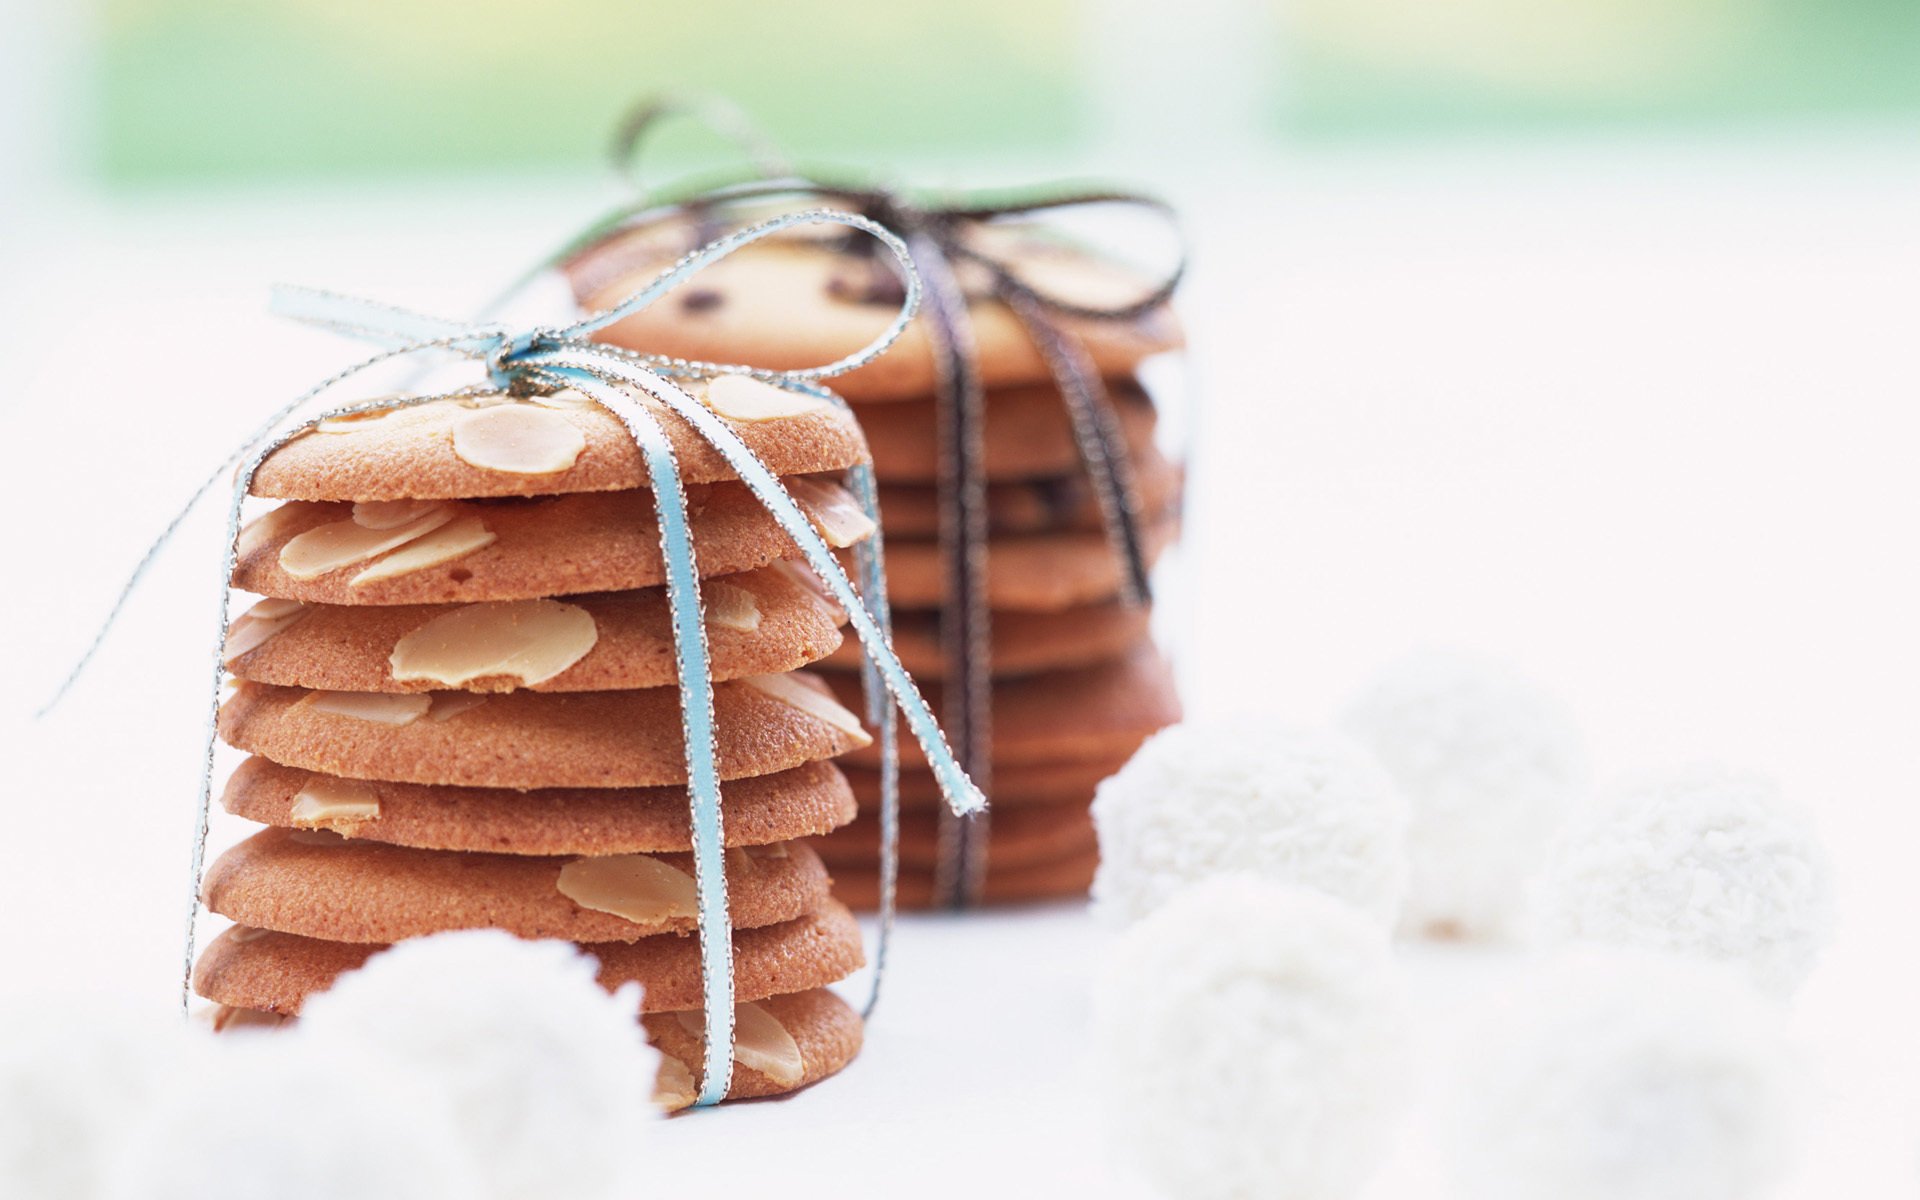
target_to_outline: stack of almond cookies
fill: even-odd
[[[675,1108],[695,1098],[703,1032],[700,958],[680,706],[656,515],[641,457],[617,417],[573,392],[448,399],[322,423],[270,455],[253,479],[253,494],[284,501],[242,531],[233,586],[264,598],[231,624],[224,655],[237,684],[218,717],[221,739],[246,754],[221,797],[228,811],[267,827],[222,854],[203,879],[206,907],[235,923],[200,956],[192,982],[222,1022],[296,1016],[305,998],[397,940],[476,926],[580,943],[598,959],[604,984],[642,983],[648,1031],[665,1054],[660,1099]],[[712,665],[738,1008],[733,1098],[790,1092],[840,1070],[861,1046],[861,1019],[826,987],[862,965],[861,934],[808,839],[852,822],[856,798],[833,758],[869,745],[861,723],[807,667],[836,652],[844,616],[797,557],[797,548],[709,445],[652,398],[640,397],[670,435],[686,483]],[[785,481],[831,546],[853,546],[874,530],[836,475],[869,456],[861,433],[842,408],[730,376],[690,388]]]
[[[1180,717],[1170,672],[1149,638],[1147,610],[1121,600],[1125,571],[1104,530],[1100,505],[1082,464],[1064,400],[1023,324],[991,291],[977,264],[961,261],[957,271],[968,298],[978,374],[985,385],[985,467],[989,532],[986,591],[991,613],[992,702],[989,852],[979,897],[1008,902],[1085,892],[1098,859],[1089,807],[1096,783],[1117,769],[1149,734]],[[807,366],[855,349],[876,335],[897,312],[901,290],[888,264],[843,239],[806,235],[763,240],[704,270],[697,281],[597,335],[615,344],[698,359],[750,362],[778,370]],[[936,399],[938,368],[923,315],[886,355],[831,382],[856,407],[879,477],[896,648],[907,668],[926,685],[945,682],[941,630],[944,581]],[[1105,376],[1134,473],[1145,549],[1156,556],[1176,534],[1182,473],[1155,447],[1156,408],[1135,376],[1142,361],[1184,344],[1178,322],[1165,306],[1127,322],[1062,319],[1061,326]],[[1119,266],[1015,224],[998,223],[977,229],[997,259],[1035,287],[1083,306],[1121,307],[1144,295],[1148,285]],[[714,230],[709,224],[671,217],[633,224],[565,264],[581,308],[600,311]],[[913,746],[904,744],[901,902],[935,904],[942,846],[938,790]],[[812,843],[847,880],[842,895],[858,905],[874,904],[879,822],[871,816]],[[866,745],[848,754],[846,773],[865,811],[879,804],[878,749]],[[827,660],[837,694],[854,697],[858,649],[850,644]]]

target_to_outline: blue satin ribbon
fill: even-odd
[[[954,814],[983,812],[986,800],[959,766],[930,710],[891,648],[880,535],[855,550],[863,588],[856,591],[833,552],[777,477],[726,424],[674,381],[739,374],[845,406],[819,382],[857,368],[881,354],[909,324],[920,300],[920,281],[900,239],[866,216],[815,209],[775,217],[697,248],[607,311],[564,326],[521,330],[451,321],[324,291],[279,290],[272,306],[277,313],[384,347],[380,352],[331,376],[280,410],[210,476],[143,558],[92,643],[47,708],[52,707],[85,669],[144,572],[187,514],[225,471],[240,463],[229,508],[204,764],[195,825],[182,992],[183,1007],[190,995],[211,793],[219,693],[226,674],[222,655],[242,508],[259,465],[279,446],[329,417],[503,390],[529,395],[573,387],[615,413],[640,449],[655,497],[680,690],[701,940],[706,1038],[699,1106],[724,1099],[732,1077],[734,993],[719,776],[714,740],[713,695],[696,559],[677,462],[657,419],[626,389],[637,388],[671,409],[718,451],[791,539],[846,613],[863,646],[868,720],[880,729],[885,777],[897,774],[894,715],[903,713]],[[635,352],[590,341],[588,336],[653,303],[707,266],[746,245],[800,225],[838,224],[873,236],[894,256],[906,297],[886,331],[863,349],[823,366],[781,372]],[[333,409],[283,431],[281,427],[328,390],[380,363],[434,352],[483,363],[488,382],[424,396],[389,397]],[[883,912],[873,995],[884,968],[897,864],[897,791],[889,785],[883,806]],[[848,479],[870,518],[878,518],[871,467],[851,469]]]

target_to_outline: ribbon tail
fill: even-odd
[[[878,930],[868,997],[862,1011],[863,1019],[872,1017],[880,998],[896,916],[899,863],[899,764],[897,717],[873,655],[863,648],[861,665],[862,687],[867,722],[875,729],[881,755],[881,778]],[[876,529],[872,536],[856,548],[856,564],[860,574],[862,591],[883,634],[891,638],[891,615],[885,588],[884,550],[876,484],[872,466],[863,464],[848,470],[848,480],[859,504]],[[825,393],[844,408],[844,399]]]
[[[984,810],[987,801],[956,761],[938,723],[895,654],[871,609],[852,585],[840,563],[782,483],[723,421],[667,378],[631,364],[602,346],[536,352],[527,356],[524,364],[534,369],[568,367],[642,389],[683,418],[716,449],[790,539],[845,611],[857,635],[875,660],[882,679],[925,757],[948,804],[958,814]]]
[[[1127,603],[1141,607],[1151,602],[1149,555],[1142,535],[1139,493],[1125,439],[1102,376],[1082,346],[1063,334],[1029,293],[1007,289],[1002,297],[1021,320],[1054,377],[1070,416],[1077,450],[1096,497],[1110,546],[1122,569],[1122,597]]]
[[[945,666],[943,713],[948,734],[971,777],[990,791],[992,757],[991,614],[986,595],[988,563],[984,445],[984,392],[975,367],[977,355],[965,296],[938,241],[926,232],[914,232],[908,243],[926,283],[925,313],[936,365],[936,406],[939,444],[940,544],[943,550],[943,602],[940,625]],[[986,820],[942,814],[934,888],[936,896],[950,907],[965,908],[977,902],[985,883],[988,829]]]
[[[335,373],[274,412],[197,487],[140,558],[82,654],[48,700],[35,713],[36,718],[44,718],[58,706],[91,664],[149,569],[198,504],[228,470],[273,438],[265,450],[259,450],[245,474],[248,486],[260,460],[295,434],[283,434],[275,439],[275,431],[300,410],[336,385],[380,363],[424,350],[443,347],[443,343],[410,343],[384,350]],[[387,400],[341,408],[314,420],[380,407],[389,407],[468,394],[466,389],[436,395]]]
[[[270,292],[269,307],[271,314],[330,331],[389,350],[440,348],[468,357],[479,355],[501,340],[501,331],[419,313],[385,303],[318,289],[277,284]]]
[[[155,561],[202,499],[245,452],[244,447],[227,458],[201,483],[148,547],[122,586],[110,608],[83,652],[51,695],[34,713],[36,719],[44,718],[56,709],[91,664],[120,617],[125,607]]]
[[[231,605],[231,577],[236,564],[241,515],[256,469],[280,442],[276,442],[251,456],[236,477],[226,523],[226,552],[222,558],[209,699],[203,734],[203,751],[189,857],[189,884],[184,935],[180,1003],[183,1018],[190,1011],[201,901],[201,888],[210,823],[212,784],[218,740],[217,730],[222,688],[226,678],[225,645]]]
[[[674,642],[682,714],[695,868],[705,1019],[704,1063],[696,1105],[709,1107],[722,1101],[730,1090],[734,1058],[734,992],[731,925],[726,884],[721,793],[714,734],[714,692],[704,626],[698,570],[681,479],[671,446],[654,417],[636,399],[597,375],[583,370],[558,371],[574,386],[613,412],[624,424],[645,458],[655,499]]]
[[[888,694],[875,654],[863,646],[861,664],[862,692],[866,722],[874,729],[880,752],[880,834],[878,927],[868,996],[862,1010],[863,1020],[871,1017],[878,1005],[888,964],[891,940],[896,922],[899,866],[900,761],[898,743],[898,713]],[[848,484],[863,512],[874,525],[874,534],[854,548],[862,595],[883,635],[892,639],[891,611],[886,589],[884,544],[875,474],[870,464],[859,464],[846,471]],[[795,382],[785,386],[849,411],[845,399],[821,386]]]

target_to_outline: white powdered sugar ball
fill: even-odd
[[[1236,871],[1322,890],[1391,926],[1406,886],[1406,803],[1385,773],[1360,748],[1336,734],[1246,718],[1228,721],[1183,723],[1154,734],[1119,772],[1099,785],[1093,807],[1102,856],[1092,891],[1097,913],[1119,925],[1151,913],[1178,889],[1215,874]]]
[[[1583,946],[1542,963],[1533,986],[1489,1015],[1484,1028],[1468,1040],[1454,1103],[1454,1155],[1460,1195],[1490,1200],[1761,1200],[1790,1166],[1800,1064],[1786,1032],[1783,1012],[1728,968],[1654,952]]]
[[[1203,1200],[1232,1197],[1338,1200],[1354,1195],[1386,1149],[1398,1112],[1406,1052],[1402,1003],[1386,932],[1378,922],[1317,891],[1231,874],[1193,885],[1127,930],[1114,948],[1094,1000],[1093,1045],[1096,1081],[1113,1146],[1166,1195]]]
[[[133,1121],[174,1083],[188,1046],[188,1033],[178,1017],[161,1006],[147,1012],[93,1000],[9,1004],[0,1017],[7,1034],[0,1041],[0,1196],[34,1197],[38,1200],[90,1200],[100,1194],[102,1162]]]
[[[102,1200],[458,1200],[486,1194],[474,1162],[443,1094],[416,1073],[354,1048],[316,1044],[291,1032],[211,1033],[159,1102],[127,1127],[107,1157]]]
[[[1540,877],[1536,902],[1539,932],[1549,943],[1578,940],[1668,950],[1739,965],[1758,987],[1777,997],[1788,997],[1804,982],[1831,933],[1833,885],[1830,866],[1810,822],[1765,778],[1709,766],[1696,766],[1633,780],[1609,792],[1595,810],[1568,825]]]
[[[1345,714],[1341,725],[1384,765],[1410,803],[1410,881],[1401,927],[1411,934],[1499,939],[1519,932],[1528,881],[1549,841],[1586,787],[1585,758],[1577,728],[1554,699],[1497,666],[1455,654],[1428,652],[1407,657],[1381,673]]]
[[[353,1045],[422,1073],[450,1097],[457,1125],[495,1198],[517,1200],[561,1196],[592,1198],[636,1194],[646,1158],[643,1143],[658,1112],[650,1098],[659,1060],[638,1020],[639,988],[631,984],[610,995],[595,980],[597,964],[568,942],[523,941],[503,932],[476,929],[405,942],[377,956],[304,1005],[299,1034],[320,1043]]]

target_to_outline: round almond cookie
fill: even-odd
[[[440,605],[327,605],[269,598],[234,620],[225,643],[228,669],[239,678],[261,683],[343,691],[409,693],[451,688],[494,693],[519,688],[553,692],[617,690],[671,686],[677,683],[671,620],[664,588],[566,597]],[[839,645],[844,612],[782,563],[701,583],[711,675],[716,680],[789,671],[820,659]]]
[[[197,995],[225,1006],[286,1016],[297,1016],[307,997],[329,989],[341,974],[356,969],[388,946],[377,944],[337,942],[237,925],[212,940],[196,964],[192,982]],[[816,911],[783,923],[733,931],[734,987],[740,1001],[752,1001],[838,982],[864,963],[860,928],[847,907],[830,899]],[[626,942],[585,943],[581,948],[599,960],[598,982],[611,991],[631,981],[642,984],[645,1011],[665,1011],[698,1008],[702,1001],[699,939],[688,934],[663,934]]]
[[[1171,668],[1151,644],[1143,644],[1120,660],[1097,666],[996,682],[992,692],[992,751],[996,774],[1002,766],[1025,766],[1065,762],[1112,762],[1130,755],[1148,735],[1180,720],[1181,712]],[[848,754],[846,762],[869,768],[879,767],[879,747],[872,742]],[[900,740],[901,762],[925,765],[916,743],[908,737]],[[858,695],[858,677],[839,674],[832,679],[844,697]],[[927,697],[938,713],[941,704],[937,692]]]
[[[1082,467],[1076,463],[1069,471],[1049,477],[989,484],[987,491],[987,523],[992,534],[1024,534],[1072,530],[1101,531],[1105,521],[1092,486]],[[877,493],[884,527],[889,538],[929,539],[939,536],[940,504],[938,489],[932,485],[897,483],[880,485]],[[1132,462],[1140,510],[1151,519],[1176,515],[1184,473],[1151,444],[1136,452]]]
[[[221,803],[232,814],[261,824],[300,829],[326,829],[346,837],[425,849],[548,856],[680,852],[691,848],[688,793],[683,787],[527,789],[448,787],[345,779],[284,766],[253,756],[238,767],[226,784]],[[831,831],[853,820],[858,812],[846,779],[831,761],[728,782],[721,791],[725,843],[729,846],[758,846]]]
[[[1084,804],[1061,804],[994,812],[988,825],[988,861],[993,867],[1009,870],[1050,862],[1098,849],[1090,810]],[[832,871],[850,873],[878,866],[880,841],[879,820],[871,817],[809,841]],[[903,869],[932,870],[938,861],[940,844],[938,813],[903,813],[899,850]]]
[[[233,586],[259,595],[314,603],[391,605],[525,599],[651,587],[666,582],[652,492],[628,491],[475,501],[287,502],[247,526],[240,534]],[[686,488],[692,537],[702,576],[741,573],[797,553],[796,546],[743,484],[720,483]],[[835,484],[796,476],[787,483],[833,547],[850,546],[870,535],[873,528],[850,495]]]
[[[550,396],[522,399],[503,394],[443,400],[326,420],[277,449],[258,468],[250,486],[254,495],[279,499],[369,501],[519,496],[648,488],[652,483],[630,433],[616,415],[577,391],[565,390]],[[843,407],[818,398],[797,395],[743,376],[706,382],[688,381],[680,385],[718,414],[768,468],[781,476],[839,470],[867,461],[867,449],[857,422]],[[708,483],[738,478],[722,456],[683,419],[648,394],[630,391],[661,427],[671,445],[684,483]]]
[[[761,1098],[797,1091],[841,1071],[859,1053],[864,1035],[861,1017],[832,991],[819,988],[735,1005],[735,1060],[727,1100]],[[671,1111],[690,1106],[697,1096],[704,1041],[704,1018],[697,1009],[668,1013],[649,1013],[642,1019],[652,1041],[663,1055],[654,1099]]]
[[[988,482],[1016,481],[1057,476],[1080,468],[1081,461],[1066,402],[1052,385],[1036,385],[989,392],[985,398],[983,437],[983,468]],[[930,398],[862,406],[858,415],[872,452],[875,475],[882,482],[932,485],[940,475],[938,419],[935,400]],[[1109,384],[1114,407],[1129,453],[1136,456],[1151,446],[1156,414],[1144,392],[1131,382]]]
[[[1090,803],[1099,782],[1118,771],[1132,754],[1131,749],[1115,758],[1016,765],[996,765],[993,772],[991,802],[996,817],[1016,807]],[[902,811],[935,811],[944,804],[932,773],[923,768],[907,767],[900,774],[900,791]],[[862,813],[878,809],[880,802],[880,776],[878,770],[849,764],[841,767]]]
[[[1123,568],[1104,533],[1070,531],[993,537],[987,551],[987,600],[992,609],[1011,611],[1056,611],[1105,602],[1119,596],[1123,582]],[[943,550],[935,541],[889,538],[886,544],[886,571],[890,600],[900,609],[938,609],[944,600]],[[1177,535],[1178,521],[1170,516],[1146,523],[1142,533],[1149,565],[1156,560]]]
[[[995,868],[990,860],[980,899],[985,904],[1010,904],[1087,895],[1099,863],[1098,851],[1081,851],[1057,860],[1001,870]],[[836,886],[836,895],[856,911],[871,911],[879,907],[879,888],[876,859],[873,869],[858,872],[841,867],[847,879]],[[903,870],[899,878],[896,899],[902,909],[926,909],[941,906],[934,889],[935,879],[931,870]]]
[[[994,614],[991,629],[991,665],[995,678],[1017,678],[1042,672],[1082,667],[1121,658],[1148,637],[1149,609],[1117,602],[1053,612],[1005,612]],[[893,648],[907,670],[918,679],[937,680],[944,678],[947,666],[940,639],[938,614],[925,611],[907,611],[895,614],[892,627]],[[839,669],[858,669],[862,653],[856,643],[843,643],[824,663]]]
[[[594,336],[626,348],[692,359],[744,363],[777,371],[817,366],[858,350],[882,334],[898,313],[903,291],[888,262],[874,255],[840,253],[834,240],[806,236],[766,238],[702,269],[697,278]],[[1118,308],[1139,302],[1152,286],[1134,272],[1073,246],[1003,223],[973,231],[982,251],[1011,266],[1022,280],[1060,300],[1088,307]],[[694,245],[693,221],[676,218],[634,227],[579,256],[565,268],[583,309],[596,313],[613,307]],[[963,260],[956,269],[968,299],[979,377],[988,389],[1038,384],[1052,379],[1045,362],[1014,312],[989,294],[987,273]],[[1123,378],[1148,357],[1184,346],[1184,335],[1170,307],[1164,305],[1128,321],[1055,317],[1063,332],[1080,344],[1103,377]],[[830,381],[834,390],[851,401],[911,399],[933,394],[939,379],[926,317],[922,316],[878,359]]]
[[[289,766],[357,779],[492,788],[683,786],[687,781],[679,690],[670,688],[584,693],[513,692],[488,696],[459,692],[399,695],[376,693],[317,691],[241,682],[219,711],[219,733],[229,745]],[[839,704],[816,675],[796,672],[727,681],[713,686],[718,766],[723,779],[769,774],[835,756],[871,740],[855,715]]]
[[[328,831],[267,828],[229,849],[208,869],[201,892],[207,908],[240,924],[331,941],[383,943],[457,929],[496,927],[526,938],[627,942],[657,934],[693,931],[697,908],[692,857],[686,854],[547,857],[431,851],[346,839]],[[753,928],[792,920],[819,908],[827,900],[831,881],[817,854],[801,842],[727,850],[726,871],[731,920],[736,928]]]

